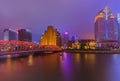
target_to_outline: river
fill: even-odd
[[[120,81],[120,54],[93,54],[67,53],[63,52],[65,53],[60,53],[45,55],[42,56],[40,55],[35,56],[37,55],[30,54],[29,56],[20,58],[13,58],[9,55],[8,55],[4,57],[0,57],[0,81]]]

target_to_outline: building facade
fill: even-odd
[[[3,38],[3,30],[0,29],[0,40],[4,39]]]
[[[18,32],[18,40],[21,41],[26,41],[31,42],[32,40],[32,32],[31,34],[30,30],[26,29],[19,29]]]
[[[53,26],[48,26],[47,30],[42,34],[40,41],[40,45],[50,45],[61,46],[61,36],[59,32],[58,32],[56,28],[55,30]]]
[[[118,33],[118,38],[119,44],[120,46],[120,13],[118,13],[117,16],[118,28],[119,32]]]
[[[68,32],[64,32],[62,35],[62,45],[63,49],[67,49],[68,47],[68,43],[70,39],[69,38],[69,33]]]
[[[60,47],[62,46],[62,38],[60,32],[57,31],[57,28],[56,31],[56,42],[57,40],[56,45]]]
[[[96,16],[94,21],[95,27],[95,40],[98,42],[110,40],[118,40],[119,39],[118,32],[119,34],[118,26],[117,22],[114,16],[109,7],[106,7],[100,11]]]
[[[15,30],[9,29],[4,29],[3,32],[3,39],[6,40],[17,40],[17,32]]]

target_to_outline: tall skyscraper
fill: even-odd
[[[17,32],[15,30],[9,29],[4,29],[3,34],[3,39],[6,40],[17,40]]]
[[[120,22],[120,13],[117,14],[117,20],[119,24]]]
[[[115,18],[109,7],[106,6],[106,7],[99,12],[96,16],[94,21],[95,27],[95,38],[97,42],[103,41],[114,40],[118,40],[118,26]]]
[[[57,28],[56,31],[56,42],[57,40],[56,45],[60,47],[62,46],[62,38],[60,32],[57,31]]]
[[[69,33],[68,32],[64,32],[62,36],[62,45],[64,49],[68,48],[69,37]]]
[[[29,29],[19,29],[18,32],[18,40],[23,41],[27,41],[31,42],[32,40],[32,34]]]
[[[118,28],[119,31],[118,36],[119,46],[120,44],[120,13],[118,13],[117,16]]]
[[[56,28],[55,30],[53,26],[48,26],[47,30],[43,33],[40,40],[40,44],[43,45],[51,45],[60,46],[61,44],[60,45],[61,41],[61,37],[60,34],[57,30]]]
[[[0,40],[3,40],[3,31],[4,30],[0,29]]]

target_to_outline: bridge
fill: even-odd
[[[11,55],[15,54],[30,53],[41,52],[48,53],[52,52],[61,51],[60,47],[52,45],[46,45],[42,46],[37,43],[22,41],[12,40],[10,41],[0,40],[0,56],[3,55]]]

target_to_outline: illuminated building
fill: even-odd
[[[118,40],[118,26],[115,18],[113,14],[110,10],[109,7],[106,7],[100,11],[95,18],[94,22],[95,26],[95,38],[97,42],[105,41],[110,40]]]
[[[119,44],[120,45],[120,13],[117,14],[118,28],[119,32],[118,34],[119,36],[118,38]]]
[[[18,40],[23,41],[27,41],[31,42],[32,40],[32,35],[30,31],[31,30],[25,29],[19,29],[18,32]]]
[[[118,13],[117,16],[117,20],[120,25],[120,13]]]
[[[3,30],[0,29],[0,40],[2,40],[3,34]]]
[[[76,36],[72,36],[71,39],[72,41],[76,41],[77,39],[77,37]]]
[[[95,49],[96,44],[96,40],[88,39],[84,40],[80,40],[80,49]]]
[[[83,40],[79,40],[77,39],[76,41],[70,40],[68,41],[68,45],[69,49],[95,49],[96,44],[96,40],[89,39]]]
[[[9,29],[4,29],[3,34],[3,39],[6,40],[17,40],[17,34],[15,30]]]
[[[56,42],[57,40],[56,45],[60,47],[62,46],[62,40],[60,32],[59,33],[56,29]]]
[[[64,32],[62,36],[62,45],[64,49],[67,49],[68,47],[69,35],[69,33],[68,32]]]
[[[114,48],[118,48],[119,46],[118,41],[112,40],[108,40],[110,41],[102,41],[101,43],[101,47],[104,48],[110,48],[110,49]]]
[[[42,34],[40,42],[41,45],[50,45],[61,46],[61,38],[60,34],[57,30],[56,28],[55,30],[53,26],[48,26],[47,30]]]

